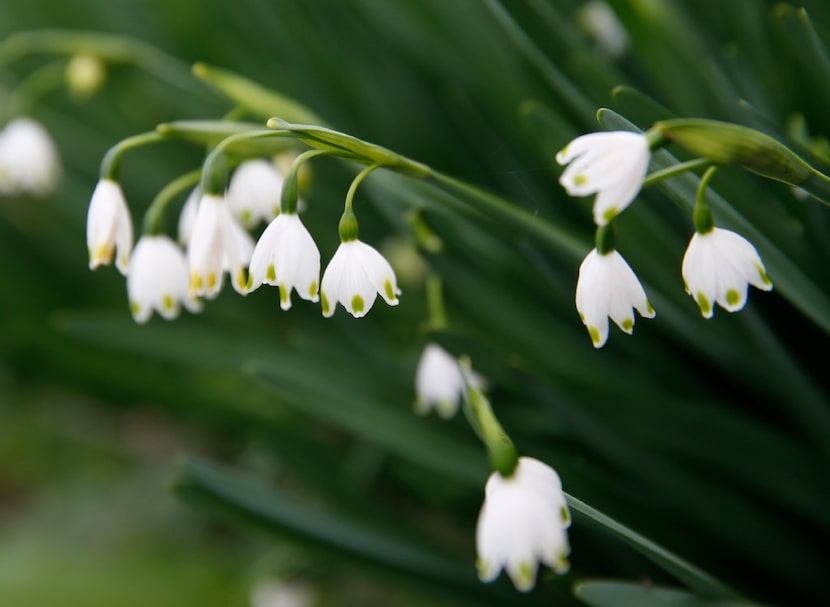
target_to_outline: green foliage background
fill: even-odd
[[[587,516],[574,515],[572,569],[565,577],[545,576],[530,595],[518,595],[505,578],[484,586],[475,577],[474,527],[488,470],[483,451],[461,416],[449,422],[412,415],[414,365],[426,339],[436,339],[488,377],[494,409],[521,452],[555,466],[567,492],[712,575],[748,601],[788,606],[826,602],[825,554],[830,526],[830,403],[824,359],[830,328],[828,209],[793,196],[789,188],[730,168],[713,181],[715,221],[745,234],[758,247],[776,288],[771,294],[752,292],[746,310],[705,321],[683,289],[679,266],[689,236],[696,178],[687,175],[646,191],[618,221],[618,247],[642,279],[658,314],[628,337],[613,328],[606,347],[595,352],[572,304],[577,268],[594,239],[589,202],[569,199],[558,185],[554,153],[578,133],[677,116],[698,116],[741,123],[771,134],[824,170],[830,162],[825,134],[830,132],[830,7],[819,1],[800,7],[756,0],[716,1],[612,0],[632,44],[620,60],[608,59],[579,25],[577,1],[480,2],[471,0],[168,1],[32,0],[0,3],[0,38],[35,29],[89,30],[129,35],[167,53],[165,77],[129,62],[109,67],[105,89],[83,103],[56,89],[30,110],[58,141],[65,171],[59,190],[49,201],[0,199],[0,593],[2,605],[245,605],[251,583],[268,575],[304,580],[320,591],[320,604],[716,605],[724,602],[648,590],[649,583],[683,589],[685,581]],[[399,274],[403,295],[397,309],[379,303],[359,321],[340,310],[329,320],[304,301],[283,314],[275,291],[263,287],[243,300],[228,288],[199,315],[135,326],[128,314],[124,280],[111,267],[89,273],[84,242],[86,209],[104,152],[118,140],[176,119],[219,118],[233,106],[189,72],[196,60],[227,68],[306,105],[339,130],[398,152],[504,199],[530,217],[554,225],[556,236],[545,239],[443,187],[379,171],[368,178],[355,200],[363,239],[382,248],[394,237],[414,238],[407,214],[413,207],[444,244],[441,252],[421,252],[443,279],[448,328],[429,333],[424,282]],[[131,152],[120,173],[136,222],[161,186],[201,163],[205,149],[180,141]],[[320,158],[304,217],[326,261],[337,246],[336,222],[355,167]],[[1,67],[0,108],[18,81],[54,57],[37,53]],[[601,577],[634,585],[583,584]]]

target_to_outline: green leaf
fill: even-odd
[[[754,603],[742,600],[736,601],[731,600],[725,601],[704,599],[685,591],[666,587],[646,585],[622,581],[602,580],[579,580],[574,585],[574,595],[591,607],[761,607]]]

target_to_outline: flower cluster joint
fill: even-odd
[[[594,222],[600,226],[605,225],[631,204],[641,189],[650,162],[650,145],[648,137],[644,134],[622,131],[589,133],[576,138],[555,155],[559,165],[568,165],[560,177],[559,182],[570,196],[585,196],[596,193],[593,209]]]
[[[600,348],[606,343],[609,331],[609,318],[615,322],[620,329],[629,334],[633,332],[635,320],[634,308],[645,318],[653,318],[655,313],[637,276],[622,256],[615,249],[603,255],[595,248],[584,259],[579,269],[575,300],[578,313],[588,331],[595,348]]]
[[[89,267],[93,270],[102,265],[110,265],[115,254],[117,268],[122,274],[127,275],[130,256],[133,244],[133,227],[129,209],[120,184],[112,179],[101,179],[96,185],[91,198],[87,216],[87,244],[89,255]]]
[[[749,285],[769,292],[773,287],[762,261],[755,247],[747,239],[732,231],[719,228],[713,228],[705,233],[695,232],[690,241],[682,262],[682,275],[686,291],[696,302],[704,318],[713,317],[715,303],[730,312],[741,310],[746,304]]]
[[[476,536],[478,559],[477,565],[480,579],[484,582],[494,581],[504,568],[518,591],[525,592],[532,590],[535,585],[539,563],[544,564],[557,573],[566,573],[569,568],[568,556],[570,552],[567,532],[571,519],[558,474],[551,467],[536,459],[522,456],[511,476],[505,477],[494,471],[486,482],[485,499],[478,518]]]

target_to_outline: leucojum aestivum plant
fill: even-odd
[[[394,265],[360,229],[360,187],[382,173],[392,173],[456,196],[467,209],[504,223],[546,246],[557,227],[509,202],[391,150],[338,130],[301,104],[234,73],[201,63],[193,65],[193,75],[225,96],[231,106],[227,116],[213,120],[173,120],[115,143],[102,159],[99,182],[91,190],[86,227],[89,269],[112,265],[125,277],[128,307],[136,324],[148,323],[154,313],[174,321],[183,309],[197,314],[229,287],[243,297],[265,285],[273,286],[280,309],[289,313],[294,305],[319,306],[322,324],[341,307],[355,318],[366,317],[377,303],[397,306],[403,296]],[[830,179],[778,140],[747,126],[693,117],[659,120],[643,132],[615,130],[583,134],[549,153],[561,167],[559,183],[571,197],[592,197],[595,244],[582,261],[576,278],[575,309],[596,349],[608,341],[611,320],[627,335],[633,332],[636,315],[661,321],[635,271],[617,249],[617,221],[645,189],[682,175],[700,175],[691,210],[692,231],[679,270],[686,291],[706,319],[713,318],[716,306],[733,313],[745,308],[751,287],[769,292],[775,281],[752,242],[737,232],[720,226],[706,195],[718,171],[746,171],[759,178],[785,183],[823,203],[830,204]],[[426,343],[413,378],[416,414],[452,419],[460,408],[484,447],[490,468],[475,534],[479,579],[490,583],[504,571],[519,592],[533,591],[542,570],[563,574],[569,571],[571,513],[572,509],[625,541],[701,594],[732,599],[738,595],[715,578],[563,491],[561,478],[550,464],[522,454],[491,406],[492,382],[477,372],[468,356],[431,340]],[[36,197],[52,191],[60,173],[56,151],[48,134],[17,105],[0,132],[0,195],[23,192]],[[136,239],[133,219],[136,206],[120,179],[132,151],[181,141],[206,150],[202,164],[164,186],[146,208]],[[337,161],[355,173],[343,196],[339,223],[330,227],[340,240],[335,253],[325,261],[303,218],[320,202],[305,200],[312,164]],[[58,45],[71,57],[69,84],[89,93],[102,86],[108,46],[94,36],[65,34]],[[439,276],[435,274],[427,324],[436,333],[446,326]],[[681,148],[692,159],[649,172],[652,154],[671,147]],[[413,214],[413,227],[428,231]]]

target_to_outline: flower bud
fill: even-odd
[[[768,135],[741,125],[703,119],[676,119],[655,123],[654,128],[660,131],[668,141],[676,143],[697,155],[708,159],[717,164],[738,166],[761,176],[794,185],[801,184],[813,175],[815,170],[791,150]]]

